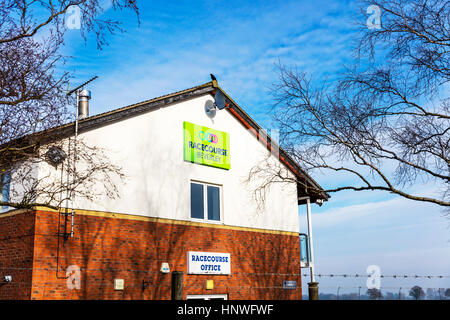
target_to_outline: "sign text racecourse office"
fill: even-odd
[[[188,251],[188,274],[230,274],[231,270],[231,255],[228,253],[202,252]]]
[[[230,169],[230,139],[228,133],[197,125],[185,121],[183,124],[184,135],[183,148],[185,161],[226,169]]]

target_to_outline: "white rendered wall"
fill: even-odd
[[[9,203],[28,203],[35,199],[28,200],[27,198],[25,201],[23,195],[30,195],[30,190],[34,190],[36,183],[38,180],[39,169],[37,164],[33,160],[22,162],[9,172],[10,174]],[[16,208],[10,207],[6,207],[0,206],[0,214],[10,210],[14,210]]]
[[[204,107],[206,101],[213,99],[208,95],[196,98],[176,104],[95,129],[79,135],[85,142],[108,150],[110,161],[122,167],[122,171],[127,177],[125,184],[117,181],[120,197],[112,200],[106,197],[90,201],[80,198],[74,199],[74,207],[80,209],[122,213],[182,220],[190,220],[190,180],[222,185],[222,223],[226,225],[299,232],[296,184],[274,184],[267,195],[264,210],[259,210],[251,189],[244,182],[251,168],[263,160],[267,152],[263,145],[236,119],[226,110],[217,111],[216,115],[212,120],[205,114]],[[231,170],[226,170],[183,161],[183,125],[185,121],[230,133]]]

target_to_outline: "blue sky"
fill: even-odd
[[[85,43],[78,30],[70,30],[67,35],[64,53],[71,56],[64,68],[74,73],[73,87],[95,75],[100,76],[90,87],[93,93],[90,114],[96,114],[210,81],[209,73],[215,74],[220,84],[246,112],[265,128],[272,128],[270,109],[273,102],[269,93],[270,86],[277,80],[276,63],[295,65],[300,69],[314,74],[317,79],[332,79],[350,61],[355,37],[354,19],[363,21],[367,19],[356,2],[352,1],[209,1],[146,1],[140,3],[140,27],[134,14],[129,12],[115,13],[106,7],[105,15],[120,17],[126,32],[108,37],[109,46],[97,51],[94,39],[90,37]],[[330,201],[321,207],[312,206],[316,265],[316,272],[323,274],[365,274],[368,265],[379,265],[383,274],[450,275],[450,220],[443,215],[439,207],[407,200],[387,194],[372,192],[358,193],[346,192],[332,195]],[[434,280],[382,280],[382,287],[406,287],[419,284],[425,288],[450,287],[450,278]],[[365,286],[365,280],[318,278],[323,292],[336,292],[337,286]],[[335,184],[346,177],[314,176],[324,186]],[[411,188],[418,193],[433,193],[437,187],[431,184],[421,184]],[[302,232],[306,232],[305,207],[299,207]]]

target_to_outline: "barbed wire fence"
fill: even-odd
[[[411,278],[426,278],[430,279],[437,278],[443,279],[444,278],[450,278],[450,275],[380,275],[380,278]],[[372,276],[369,274],[315,274],[316,277],[334,277],[353,278],[351,277],[358,278],[367,278]],[[311,275],[307,274],[302,274],[303,278]]]
[[[354,279],[367,279],[374,276],[371,274],[328,274],[316,273],[315,276],[319,282],[326,279],[339,279],[340,283],[336,285],[332,286],[322,283],[319,286],[322,298],[328,299],[349,300],[368,299],[367,291],[368,287],[364,285],[346,285],[343,280]],[[389,285],[376,288],[382,293],[381,299],[388,300],[392,299],[399,300],[412,299],[408,292],[414,287],[407,285]],[[441,279],[450,279],[450,275],[433,275],[383,274],[378,275],[380,279],[420,279],[424,280]],[[420,286],[424,292],[424,298],[429,298],[428,294],[429,289],[432,290],[434,300],[450,300],[450,296],[446,291],[450,292],[450,282],[447,286],[438,288],[431,286]],[[305,278],[310,277],[310,273],[257,273],[235,272],[235,274],[240,274],[248,276],[265,276],[300,277]],[[0,266],[0,273],[15,271],[46,271],[52,274],[56,272],[56,268],[48,267],[39,268],[21,267],[6,267]],[[120,268],[79,268],[84,272],[118,272],[123,270]],[[227,286],[233,289],[239,288],[254,289],[283,289],[282,284],[273,286],[261,286],[255,287],[251,285],[243,286]],[[126,269],[145,278],[159,273],[159,271]],[[39,284],[40,288],[46,291],[46,287],[53,288],[54,284],[51,277]],[[161,288],[170,288],[170,285],[166,283],[148,283],[147,286]],[[142,288],[143,284],[140,283],[128,284],[131,290],[137,290]],[[14,285],[25,285],[29,282],[13,279]],[[102,282],[102,288],[113,287],[113,283],[109,282]],[[307,291],[306,281],[302,281],[302,288]],[[74,295],[76,291],[71,291],[70,296]]]
[[[328,291],[325,293],[321,293],[322,298],[335,299],[350,300],[371,299],[367,293],[369,289],[367,286],[343,285],[339,284],[334,286],[326,285],[319,285],[322,291]],[[402,286],[381,286],[377,288],[380,294],[379,299],[384,300],[396,300],[415,299],[408,293],[416,286]],[[430,300],[450,300],[450,287],[444,287],[418,286],[423,290],[423,294],[419,297],[422,299],[426,298]],[[389,278],[398,280],[403,279],[425,279],[429,280],[436,279],[450,279],[450,275],[419,275],[397,274],[392,274],[388,275],[379,275],[380,280]],[[342,280],[349,279],[361,279],[374,277],[370,274],[313,274],[320,282],[319,278],[338,279]],[[310,277],[310,273],[302,273],[301,277]]]

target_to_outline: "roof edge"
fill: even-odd
[[[275,144],[279,152],[279,160],[299,179],[304,181],[306,186],[305,191],[300,195],[310,195],[313,201],[320,199],[325,201],[329,200],[329,196],[317,182],[301,168],[299,164],[293,160],[291,156],[268,135],[235,101],[218,85],[214,87],[221,91],[225,96],[228,101],[230,106],[226,108],[228,110],[242,123],[248,127],[246,128],[253,128],[253,132],[260,141],[263,139],[269,151],[272,151],[273,145]],[[264,137],[261,137],[260,132],[264,131]],[[308,186],[309,184],[312,188],[309,190]]]

